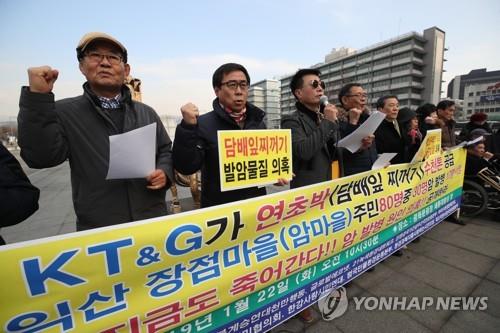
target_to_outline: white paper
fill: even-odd
[[[388,165],[390,165],[390,160],[396,156],[398,154],[396,153],[384,153],[380,155],[379,156],[378,158],[375,162],[372,167],[372,170],[374,170],[382,168]]]
[[[109,136],[110,148],[110,156],[108,173],[105,179],[118,179],[141,178],[145,178],[155,170],[156,133],[156,122],[143,127],[118,135]]]
[[[481,136],[471,141],[464,141],[460,143],[457,145],[447,148],[446,148],[443,150],[449,151],[453,151],[460,148],[467,148],[472,146],[479,142],[481,142],[485,139],[483,138],[485,137]]]
[[[378,111],[374,111],[367,120],[363,123],[353,132],[349,135],[340,140],[337,145],[339,147],[344,147],[352,153],[357,152],[360,148],[362,143],[362,139],[368,136],[373,134],[380,124],[385,118],[385,114]]]
[[[470,141],[465,142],[464,146],[467,147],[475,145],[476,143],[484,141],[484,137],[482,136],[480,136],[475,139]]]

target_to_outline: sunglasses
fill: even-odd
[[[317,89],[319,85],[324,90],[326,87],[325,83],[323,81],[315,80],[311,80],[309,83],[309,84],[313,89]]]

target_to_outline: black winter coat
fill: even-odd
[[[325,119],[321,120],[320,124],[316,123],[314,112],[308,109],[298,101],[296,104],[297,110],[289,115],[283,116],[281,124],[281,128],[286,129],[291,129],[292,139],[293,171],[295,175],[290,184],[291,189],[303,186],[331,180],[331,164],[334,158],[335,144],[338,134],[338,125]]]
[[[378,154],[389,153],[397,153],[397,155],[391,160],[391,164],[396,164],[409,162],[408,159],[408,154],[406,146],[406,139],[398,134],[392,122],[387,121],[384,119],[375,132],[376,149]],[[404,135],[404,126],[398,122],[401,135]]]
[[[58,165],[69,159],[71,175],[73,202],[77,219],[77,231],[167,215],[167,210],[165,198],[167,188],[156,190],[147,189],[147,179],[106,180],[109,162],[109,136],[121,133],[110,117],[96,103],[96,97],[85,82],[83,95],[54,102],[54,95],[50,93],[44,94],[30,92],[28,87],[23,87],[20,99],[20,109],[18,120],[21,156],[31,168],[46,168]],[[156,122],[156,168],[163,170],[170,180],[173,180],[171,141],[159,117],[151,107],[132,100],[129,89],[125,87],[122,90],[122,103],[124,110],[123,133]]]
[[[202,178],[201,201],[201,207],[208,207],[251,198],[267,194],[265,187],[253,187],[222,192],[220,188],[219,155],[217,143],[217,131],[222,130],[242,130],[238,125],[222,108],[217,97],[213,102],[213,111],[204,114],[199,117],[196,125],[189,125],[182,122],[177,126],[176,131],[173,150],[174,168],[182,174],[192,174],[201,169]],[[247,102],[246,109],[247,116],[243,130],[250,129],[265,129],[264,116],[264,111]]]
[[[0,227],[10,226],[21,222],[33,214],[38,209],[39,189],[33,186],[30,182],[19,163],[11,153],[0,143]],[[6,244],[0,235],[0,245]]]
[[[352,153],[346,149],[343,148],[339,150],[341,155],[342,175],[347,176],[371,170],[373,163],[378,159],[375,140],[369,148],[360,150],[354,153]],[[348,123],[348,119],[340,122],[340,132],[342,138],[352,133],[365,121],[370,117],[365,111],[360,116],[358,124],[354,125]]]

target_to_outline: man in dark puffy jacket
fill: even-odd
[[[218,157],[217,132],[221,130],[232,130],[265,129],[264,116],[264,111],[247,102],[248,88],[250,84],[250,77],[247,71],[241,64],[228,63],[219,67],[213,74],[212,83],[217,98],[213,102],[213,111],[207,113],[200,116],[197,106],[192,103],[188,103],[181,108],[183,120],[176,129],[173,152],[175,169],[183,174],[192,174],[201,169],[202,178],[201,207],[207,207],[247,199],[266,194],[265,187],[253,187],[222,192],[220,188],[219,155]]]
[[[77,55],[80,70],[87,80],[83,85],[84,93],[80,96],[55,102],[52,91],[59,72],[47,66],[28,68],[29,87],[22,87],[20,100],[19,125],[19,143],[22,149],[21,156],[31,168],[44,168],[56,166],[69,159],[71,174],[73,200],[77,221],[77,231],[160,216],[167,214],[165,195],[173,176],[171,149],[171,142],[158,116],[153,109],[146,105],[132,100],[129,89],[124,85],[125,77],[130,73],[130,67],[127,61],[127,50],[118,40],[104,33],[87,33],[80,41],[77,47]],[[143,179],[106,180],[109,163],[109,136],[126,132],[148,125],[156,122],[156,169]]]
[[[39,189],[33,186],[30,182],[19,163],[11,153],[0,143],[0,227],[10,226],[21,222],[33,214],[38,209]],[[0,245],[6,244],[0,235]]]

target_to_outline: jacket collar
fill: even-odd
[[[310,118],[311,120],[317,124],[318,122],[318,113],[308,108],[303,104],[301,102],[297,101],[295,104],[298,111],[303,114]]]
[[[83,83],[83,88],[86,95],[91,98],[92,101],[95,105],[100,107],[100,102],[98,97],[92,90],[88,82]],[[129,89],[124,85],[123,85],[121,90],[121,94],[120,103],[123,105],[131,103],[131,94]]]
[[[262,122],[265,116],[265,112],[259,108],[252,104],[247,102],[246,105],[246,112],[247,116],[245,122],[245,128],[254,123],[258,124]],[[239,128],[238,124],[228,115],[226,111],[222,108],[218,98],[213,100],[213,109],[215,113],[218,117],[231,124]]]
[[[121,91],[121,96],[120,100],[121,106],[125,112],[124,122],[122,132],[118,129],[110,117],[109,112],[102,109],[99,99],[96,94],[92,90],[87,81],[83,85],[84,93],[84,97],[92,104],[94,109],[114,130],[118,133],[127,132],[130,128],[134,114],[129,111],[135,109],[132,105],[132,100],[130,90],[123,84]]]

